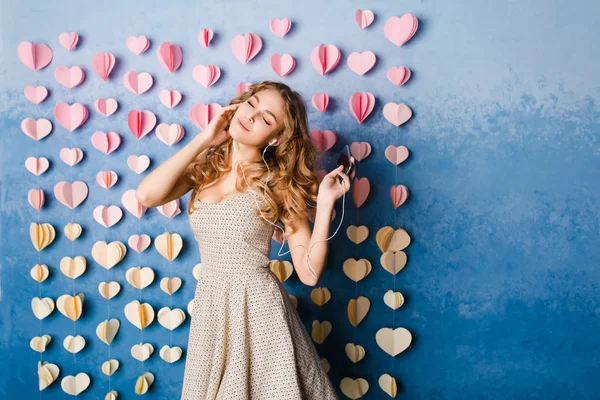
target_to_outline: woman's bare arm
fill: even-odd
[[[143,205],[149,208],[159,206],[165,204],[182,196],[192,189],[191,185],[187,177],[192,162],[199,157],[204,157],[209,146],[205,135],[196,135],[188,144],[157,167],[141,182],[135,192],[137,200]]]

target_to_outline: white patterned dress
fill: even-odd
[[[252,191],[247,191],[214,203],[195,201],[193,212],[189,215],[191,227],[201,250],[201,267],[193,304],[181,400],[243,399],[328,400],[338,398],[311,339],[281,282],[268,267],[273,227],[256,214],[257,204],[262,199]]]

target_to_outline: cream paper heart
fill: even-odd
[[[85,347],[86,343],[85,339],[80,335],[75,336],[69,335],[63,340],[63,347],[68,351],[73,354],[75,354],[82,350]]]
[[[145,394],[154,381],[154,376],[152,373],[148,372],[144,372],[136,381],[135,388],[135,393],[139,395]]]
[[[360,296],[356,299],[351,299],[348,304],[347,312],[349,321],[353,326],[357,326],[366,316],[370,308],[370,300],[364,296]]]
[[[74,376],[67,376],[63,378],[61,382],[61,386],[64,392],[73,396],[77,396],[89,387],[90,381],[89,376],[85,373],[81,372]]]
[[[394,310],[398,309],[400,307],[404,304],[404,299],[403,295],[399,292],[394,292],[393,290],[389,290],[385,293],[384,298],[384,302],[386,305]]]
[[[108,360],[103,363],[101,368],[103,373],[108,376],[110,376],[114,374],[119,367],[120,364],[118,360],[114,359],[109,359],[111,360]]]
[[[390,328],[381,328],[376,334],[376,341],[380,348],[393,357],[407,349],[412,341],[412,335],[407,329],[400,327],[393,330]]]
[[[140,266],[136,266],[131,268],[127,270],[126,275],[126,280],[134,287],[141,290],[148,286],[153,282],[155,275],[154,271],[150,267],[146,267],[142,268]]]
[[[73,321],[77,321],[82,314],[82,310],[84,298],[84,293],[80,293],[75,296],[70,295],[66,294],[61,296],[57,299],[56,305],[59,312],[68,318]]]
[[[382,228],[377,232],[376,237],[376,241],[381,251],[384,252],[390,251],[391,252],[396,252],[405,249],[410,244],[411,240],[410,236],[406,230],[399,228],[395,230],[391,226],[387,226]]]
[[[119,330],[120,324],[118,319],[114,318],[110,320],[105,320],[99,324],[96,329],[96,333],[99,339],[106,344],[110,346],[115,337]]]
[[[395,252],[387,251],[382,254],[380,258],[380,262],[382,266],[385,270],[393,275],[395,275],[399,272],[406,266],[407,260],[407,254],[403,251],[397,251]]]
[[[100,293],[105,299],[110,300],[120,292],[120,285],[119,283],[115,281],[110,281],[112,282],[101,282],[99,285],[98,289]]]
[[[151,305],[147,303],[141,304],[139,301],[135,300],[125,305],[125,315],[129,322],[141,330],[152,323],[154,319],[154,311]]]
[[[30,274],[33,279],[40,283],[44,281],[48,278],[49,274],[49,270],[46,264],[37,264],[30,270]]]
[[[30,347],[35,351],[42,353],[46,350],[46,346],[51,342],[51,336],[47,334],[42,335],[44,336],[37,336],[31,339],[30,343]]]
[[[343,271],[347,277],[356,282],[358,282],[368,275],[369,270],[370,272],[369,265],[366,259],[355,260],[354,258],[349,258],[344,262],[343,267]]]
[[[362,225],[358,227],[354,225],[352,225],[347,228],[347,235],[350,240],[356,244],[359,244],[363,242],[368,237],[369,231],[368,227],[364,225]]]
[[[118,393],[114,390],[112,390],[106,394],[104,398],[104,400],[116,400],[118,396]]]
[[[331,323],[329,321],[325,321],[321,322],[315,319],[312,324],[312,330],[311,335],[314,341],[319,344],[322,344],[330,333],[331,333],[332,327]]]
[[[194,299],[193,299],[189,301],[187,307],[188,314],[192,317],[193,317],[194,303]]]
[[[104,241],[98,241],[94,243],[92,250],[92,255],[95,261],[99,264],[106,269],[110,269],[120,262],[125,256],[127,251],[126,247],[123,243],[119,241],[115,241],[108,243]]]
[[[86,259],[82,256],[77,256],[74,258],[68,257],[70,256],[66,256],[61,259],[59,268],[64,275],[72,279],[75,279],[82,275],[85,272],[87,263]]]
[[[193,267],[192,273],[195,279],[198,280],[200,279],[201,267],[202,266],[200,262]]]
[[[345,376],[342,380],[340,384],[340,388],[343,394],[351,399],[359,399],[367,393],[369,389],[369,385],[367,381],[363,378],[353,379]]]
[[[154,242],[156,248],[159,253],[169,261],[173,261],[179,254],[182,248],[183,243],[180,235],[176,233],[165,232],[154,239],[156,240]]]
[[[276,275],[278,279],[282,282],[286,281],[292,274],[294,269],[292,263],[286,260],[271,260],[269,264],[270,270]]]
[[[32,243],[34,247],[38,252],[42,250],[52,243],[55,237],[55,231],[52,225],[48,223],[42,223],[40,224],[31,222],[30,227],[30,238]]]
[[[59,367],[54,364],[44,361],[45,362],[38,361],[38,369],[39,387],[39,391],[43,390],[50,385],[58,378],[60,371]]]
[[[153,352],[154,350],[153,346],[149,343],[141,343],[134,345],[131,349],[131,355],[137,360],[141,362],[143,362],[148,359]]]
[[[74,241],[80,236],[82,232],[82,228],[80,224],[76,223],[67,223],[64,228],[63,231],[65,235],[69,240]]]
[[[170,347],[168,345],[164,345],[161,349],[159,354],[161,358],[165,361],[169,363],[172,363],[178,361],[181,357],[183,353],[182,349],[178,346]]]
[[[161,325],[169,330],[173,330],[180,326],[185,320],[186,316],[184,312],[180,309],[176,308],[172,310],[168,307],[164,307],[159,310],[158,315],[158,320]]]
[[[49,297],[42,298],[34,297],[31,303],[32,310],[35,316],[40,320],[45,318],[53,312],[55,305],[53,300]]]
[[[172,295],[179,290],[182,284],[182,280],[178,277],[172,277],[170,278],[166,277],[161,280],[160,284],[160,288],[168,295]]]
[[[315,304],[319,306],[323,306],[325,304],[331,299],[331,294],[328,288],[323,288],[319,287],[312,290],[310,295],[311,299]]]
[[[378,382],[382,390],[390,396],[390,397],[395,398],[397,394],[397,384],[395,378],[392,377],[388,374],[382,374],[379,379]]]
[[[356,363],[363,359],[366,353],[364,347],[359,345],[356,345],[352,343],[347,343],[345,347],[345,352],[348,358],[354,363]]]

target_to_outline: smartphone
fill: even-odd
[[[340,152],[337,159],[337,164],[338,168],[341,164],[343,166],[342,171],[352,179],[354,172],[354,162],[352,162],[350,150],[348,145],[345,145]],[[341,182],[343,180],[341,176],[338,176],[338,178]]]

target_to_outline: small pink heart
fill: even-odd
[[[327,109],[329,101],[329,97],[327,93],[316,93],[316,94],[312,96],[312,103],[314,107],[318,110],[323,113]]]
[[[142,35],[137,37],[133,36],[129,36],[126,40],[126,44],[127,48],[135,54],[139,55],[146,51],[149,47],[150,43],[148,39]]]
[[[366,178],[355,178],[353,183],[351,187],[353,188],[353,200],[357,208],[360,208],[364,203],[368,197],[370,190],[370,181]]]
[[[289,54],[280,55],[275,53],[270,58],[270,63],[273,70],[281,77],[285,76],[289,74],[294,70],[296,63],[295,59]]]
[[[398,208],[400,205],[404,204],[407,199],[409,195],[408,188],[404,185],[397,185],[391,187],[390,192],[391,201],[394,206],[394,208]]]
[[[180,92],[176,90],[162,90],[159,94],[159,98],[162,104],[169,108],[173,108],[179,104],[182,98],[182,96]]]
[[[39,211],[44,204],[45,201],[44,194],[43,190],[39,189],[31,189],[28,193],[28,201],[31,206],[38,211]]]
[[[376,57],[374,53],[370,51],[365,51],[361,53],[355,52],[351,53],[348,59],[347,64],[352,71],[361,76],[367,72],[372,69],[376,62]]]
[[[43,157],[35,158],[37,157],[28,157],[25,162],[25,166],[28,171],[37,176],[39,176],[46,172],[49,167],[49,162],[47,158]]]
[[[410,78],[411,72],[408,68],[404,66],[398,67],[392,67],[388,69],[387,76],[388,80],[397,86],[401,86],[405,84]]]
[[[319,152],[323,152],[328,150],[334,146],[337,140],[336,134],[330,130],[326,130],[322,131],[318,130],[312,130],[310,133],[312,140]]]
[[[246,33],[245,35],[237,34],[233,39],[231,43],[232,51],[236,59],[244,64],[247,64],[251,60],[259,53],[262,48],[262,39],[257,35],[253,33]]]
[[[401,17],[393,16],[388,19],[384,26],[384,34],[388,40],[397,46],[401,46],[413,37],[418,27],[418,19],[412,14],[405,14]]]
[[[59,83],[68,88],[72,88],[77,86],[81,84],[85,79],[85,74],[83,70],[78,66],[66,67],[68,66],[61,66],[56,68],[54,74],[55,78]]]
[[[61,181],[56,184],[54,188],[54,194],[57,200],[62,204],[71,209],[75,208],[83,202],[86,198],[88,194],[88,188],[86,183],[82,181],[72,181],[74,182]]]
[[[155,114],[150,111],[146,110],[141,111],[135,110],[131,110],[128,115],[128,125],[130,129],[133,134],[138,140],[148,134],[154,127],[156,123],[156,118]]]
[[[403,162],[408,158],[409,154],[408,150],[405,146],[401,146],[395,147],[397,146],[389,145],[385,150],[385,155],[388,160],[394,165],[398,165]]]
[[[212,65],[198,65],[194,67],[193,72],[193,79],[206,88],[213,85],[220,77],[221,72],[219,67],[211,64]]]
[[[236,85],[236,91],[238,96],[240,96],[249,90],[252,83],[248,82],[241,82]]]
[[[45,100],[48,94],[47,89],[43,86],[36,86],[38,87],[31,86],[27,86],[24,90],[24,94],[27,99],[34,104],[38,104]]]
[[[311,62],[314,68],[322,75],[324,75],[332,71],[339,63],[341,59],[341,52],[336,46],[332,45],[326,45],[322,44],[312,50],[311,57]]]
[[[110,132],[106,133],[98,131],[93,134],[91,138],[91,141],[94,147],[105,154],[108,155],[119,147],[121,143],[121,138],[119,134],[115,132]]]
[[[75,49],[77,45],[79,37],[77,33],[73,32],[69,33],[64,32],[59,35],[59,42],[63,47],[69,51],[71,51]]]
[[[158,138],[164,143],[171,146],[177,143],[182,139],[184,135],[184,129],[180,124],[174,123],[170,125],[162,123],[157,126],[155,132]]]
[[[95,107],[97,111],[106,117],[110,116],[116,112],[118,108],[118,104],[116,100],[112,98],[104,99],[105,98],[100,98],[95,101]]]
[[[159,212],[170,219],[171,219],[180,213],[181,211],[179,207],[179,199],[176,199],[169,202],[158,207],[157,208]]]
[[[32,42],[22,42],[18,45],[17,52],[18,57],[26,66],[35,71],[39,70],[47,66],[52,61],[53,55],[52,50],[46,44],[35,44]]]
[[[355,142],[351,144],[350,149],[352,155],[356,160],[361,161],[371,154],[371,145],[367,142]]]
[[[364,29],[371,25],[374,20],[374,15],[372,11],[370,10],[364,10],[358,9],[355,13],[355,20],[358,25],[360,29]]]
[[[135,189],[130,189],[125,192],[122,196],[121,200],[126,210],[130,212],[130,213],[140,219],[145,213],[148,207],[143,206],[137,199],[135,195]]]
[[[139,234],[134,234],[129,237],[128,242],[129,246],[134,250],[139,253],[141,253],[146,250],[149,246],[151,242],[151,241],[150,237],[146,234],[138,235]]]
[[[349,101],[349,105],[351,113],[356,119],[361,124],[370,114],[374,108],[375,99],[372,93],[368,92],[355,92],[351,97]]]
[[[84,154],[82,150],[78,148],[62,148],[59,153],[60,159],[68,165],[72,167],[78,163],[82,160]]]
[[[150,161],[149,157],[145,155],[138,156],[134,155],[130,155],[127,160],[127,164],[131,170],[139,174],[145,171],[149,167]]]
[[[208,48],[214,34],[212,29],[206,29],[206,28],[199,32],[198,39],[200,43],[203,47]]]
[[[107,81],[109,75],[113,69],[115,65],[115,58],[113,54],[109,53],[96,53],[92,58],[92,63],[93,67],[99,75],[104,81]]]
[[[121,220],[123,214],[121,209],[118,206],[114,205],[107,207],[103,205],[100,205],[94,208],[93,215],[94,219],[101,225],[105,227],[105,228],[109,228],[114,225]]]
[[[383,109],[383,114],[386,120],[398,127],[408,121],[412,116],[412,111],[407,105],[403,103],[398,103],[390,102],[385,105]]]
[[[173,45],[169,42],[163,42],[159,48],[157,55],[160,63],[167,71],[172,72],[176,71],[181,65],[182,61],[182,50],[180,46],[175,44]]]
[[[147,91],[152,87],[153,83],[153,78],[149,73],[145,72],[139,74],[135,72],[131,71],[125,74],[123,80],[125,86],[128,90],[137,95],[142,94]]]
[[[283,38],[289,31],[291,27],[291,21],[287,18],[279,19],[275,18],[271,20],[270,25],[270,29],[273,34],[280,38]]]
[[[22,121],[21,126],[22,131],[28,136],[35,140],[39,140],[49,135],[52,130],[52,125],[50,121],[46,119],[42,118],[36,120],[32,118],[27,118]]]
[[[202,103],[198,103],[194,104],[190,110],[190,118],[195,125],[201,129],[204,130],[209,123],[212,119],[223,107],[217,103],[212,103],[208,104]]]
[[[115,185],[118,179],[118,176],[116,172],[111,170],[112,171],[100,171],[96,176],[96,180],[99,185],[105,189],[108,189]]]
[[[89,114],[86,106],[79,103],[75,103],[71,105],[64,102],[56,104],[53,113],[58,123],[66,129],[72,132],[84,124],[87,119]]]

